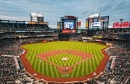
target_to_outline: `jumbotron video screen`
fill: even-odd
[[[74,22],[64,22],[64,29],[74,29]]]

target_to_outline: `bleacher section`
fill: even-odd
[[[34,24],[29,24],[28,22],[22,21],[16,21],[4,20],[0,20],[0,31],[16,31],[20,30],[18,31],[25,30],[32,30],[30,31],[35,30],[45,30],[43,31],[48,30],[50,29],[47,23],[46,22],[43,24],[36,23]]]

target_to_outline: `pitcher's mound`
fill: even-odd
[[[62,60],[65,61],[69,60],[69,58],[65,57],[63,57]]]

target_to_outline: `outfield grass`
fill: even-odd
[[[23,45],[22,47],[27,49],[29,50],[26,56],[29,61],[36,71],[46,76],[48,76],[56,78],[74,78],[87,75],[88,74],[89,74],[94,71],[99,64],[103,57],[103,55],[101,51],[101,49],[108,47],[97,43],[92,43],[86,42],[88,43],[79,42],[63,41],[57,41],[55,42],[51,42],[41,43],[33,44]],[[93,54],[93,57],[89,59],[74,67],[73,72],[68,74],[69,75],[63,76],[63,74],[59,73],[56,67],[48,63],[43,60],[39,59],[37,56],[37,54],[39,54],[43,52],[46,52],[51,51],[54,50],[77,50],[91,54]],[[48,60],[52,61],[52,62],[56,63],[60,66],[70,66],[81,60],[82,60],[82,58],[78,56],[75,56],[71,54],[66,54],[65,52],[66,56],[70,59],[73,59],[73,62],[70,60],[69,59],[67,63],[64,63],[64,61],[60,61],[60,59],[64,56],[64,52],[63,54],[61,54],[54,56],[54,59],[53,56],[48,58]],[[58,61],[56,61],[57,59]],[[59,63],[57,62],[59,61]]]

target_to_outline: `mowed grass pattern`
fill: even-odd
[[[71,66],[75,64],[83,59],[82,57],[71,54],[66,53],[63,53],[59,54],[49,57],[48,60],[54,63],[59,66]],[[63,60],[63,58],[67,58],[67,60]]]
[[[106,48],[107,46],[96,43],[86,42],[88,43],[79,42],[63,41],[57,41],[53,42],[40,43],[24,45],[22,47],[27,49],[29,50],[26,56],[29,61],[36,71],[46,76],[48,76],[56,78],[74,78],[87,75],[88,74],[89,74],[94,71],[99,64],[103,57],[103,55],[101,51],[101,49]],[[52,51],[54,50],[77,50],[91,54],[93,54],[93,57],[85,61],[78,65],[73,68],[73,72],[68,74],[69,75],[64,76],[64,74],[59,73],[56,67],[48,63],[43,60],[39,59],[37,56],[37,54],[39,54],[43,52],[47,52]],[[68,65],[72,65],[70,64],[72,63],[68,64]],[[77,57],[78,59],[78,56]]]

